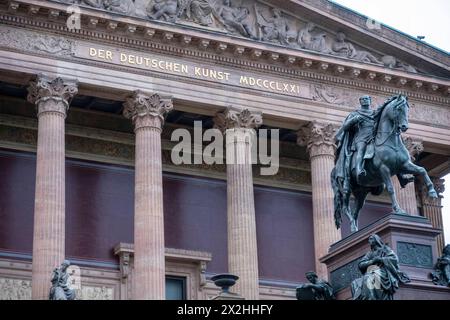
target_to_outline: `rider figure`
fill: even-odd
[[[351,151],[356,151],[356,171],[358,178],[366,175],[366,171],[364,169],[364,157],[368,143],[372,139],[375,122],[374,117],[375,111],[371,109],[371,96],[365,95],[359,98],[361,108],[353,112],[348,116],[343,125],[343,130],[348,131],[353,131],[354,134],[351,146]]]

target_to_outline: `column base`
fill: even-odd
[[[450,299],[450,288],[434,285],[429,276],[439,255],[437,249],[436,238],[442,231],[433,227],[429,220],[420,216],[389,214],[377,221],[333,244],[330,248],[329,253],[319,260],[327,265],[329,280],[335,291],[336,298],[340,300],[352,299],[350,284],[353,280],[362,276],[358,268],[358,261],[370,250],[368,239],[371,234],[377,233],[386,244],[390,246],[398,256],[401,270],[410,277],[411,282],[400,286],[393,298],[397,300],[422,299],[431,299],[435,300],[442,299]]]

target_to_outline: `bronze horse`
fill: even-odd
[[[351,231],[354,232],[358,230],[357,220],[369,192],[375,195],[380,195],[386,187],[391,199],[393,214],[407,214],[399,205],[395,193],[391,177],[397,175],[403,188],[410,180],[404,177],[405,174],[422,175],[428,189],[428,197],[437,198],[437,194],[425,169],[412,163],[408,152],[401,138],[401,132],[405,132],[408,128],[408,119],[409,107],[407,97],[402,95],[398,95],[389,99],[377,110],[376,123],[374,132],[373,145],[367,149],[372,149],[372,156],[366,157],[365,164],[366,176],[356,177],[356,157],[351,156],[349,171],[350,185],[350,191],[343,187],[343,183],[336,176],[336,167],[332,170],[331,177],[334,194],[335,210],[334,214],[336,227],[340,229],[343,213],[347,216],[351,224]],[[352,193],[356,199],[352,210],[350,206],[350,197]],[[344,149],[340,152],[349,152]]]

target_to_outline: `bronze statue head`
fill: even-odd
[[[371,103],[371,97],[367,95],[364,95],[359,98],[359,101],[362,108],[367,109],[370,107]]]
[[[306,272],[305,275],[308,281],[312,282],[310,283],[315,283],[317,281],[318,277],[316,273],[312,271],[308,271],[310,272]]]
[[[384,245],[383,241],[381,239],[377,234],[372,234],[369,238],[368,240],[371,247],[371,248],[375,248],[377,247],[382,248]]]

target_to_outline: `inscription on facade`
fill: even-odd
[[[262,76],[258,76],[239,73],[234,70],[201,65],[194,63],[183,63],[170,58],[157,56],[152,54],[143,54],[117,48],[110,48],[94,46],[84,46],[80,45],[76,50],[75,55],[80,58],[88,59],[118,65],[171,74],[232,85],[270,92],[306,98],[310,98],[310,87],[303,84]]]

